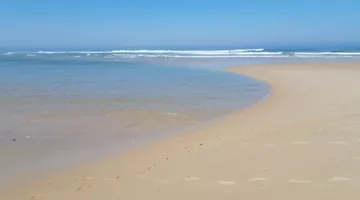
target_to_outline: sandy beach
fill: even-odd
[[[265,199],[284,200],[317,200],[360,199],[360,91],[357,87],[360,83],[360,63],[354,63],[301,63],[291,64],[267,65],[230,68],[229,71],[250,76],[268,83],[273,87],[273,93],[269,98],[248,109],[236,112],[197,130],[132,150],[120,156],[51,176],[45,179],[36,180],[29,186],[19,186],[0,195],[0,200],[23,200],[27,199],[46,200],[133,200],[154,199],[158,200],[241,199],[261,200]]]

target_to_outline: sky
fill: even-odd
[[[279,46],[344,45],[360,45],[360,0],[354,0],[205,0],[55,0],[5,0],[0,2],[0,48],[44,48],[48,49],[75,48],[103,49],[140,48],[159,48],[232,47],[236,48],[245,47],[261,48],[271,46]]]

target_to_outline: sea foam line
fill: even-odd
[[[6,56],[19,55],[29,55],[33,56],[38,54],[45,55],[52,55],[54,54],[79,56],[84,54],[87,56],[102,56],[105,58],[117,58],[163,58],[255,58],[259,57],[264,58],[345,58],[360,57],[360,52],[292,52],[270,51],[265,51],[265,49],[260,48],[258,49],[241,49],[219,50],[149,50],[145,49],[141,50],[120,50],[98,51],[48,51],[26,52],[9,52],[2,54]]]
[[[360,52],[295,52],[294,55],[316,55],[314,56],[319,55],[333,55],[350,56],[358,56],[356,55],[360,56]]]

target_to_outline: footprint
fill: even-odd
[[[155,165],[148,167],[148,170],[150,170],[156,167],[156,165]]]
[[[309,180],[305,180],[293,179],[288,181],[291,183],[302,184],[309,184],[312,182]]]
[[[230,181],[217,181],[217,183],[225,186],[228,186],[236,184],[236,182]]]
[[[346,177],[334,177],[330,179],[328,180],[330,181],[350,181],[353,179]]]
[[[52,196],[52,194],[43,194],[39,195],[34,195],[29,198],[30,199],[36,199],[48,196]]]
[[[193,177],[191,176],[186,178],[183,180],[188,181],[196,181],[201,179],[198,177]]]
[[[249,179],[250,182],[261,181],[267,181],[270,179],[267,177],[257,177]]]

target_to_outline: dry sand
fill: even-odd
[[[360,199],[360,88],[360,64],[321,64],[287,64],[232,68],[232,72],[245,74],[270,83],[274,87],[273,95],[267,100],[249,109],[235,113],[198,130],[183,134],[177,137],[139,148],[119,157],[56,175],[24,189],[19,187],[0,198],[2,200],[22,200],[26,199],[59,200],[139,200],[147,199],[166,200],[232,199],[268,200],[317,200]]]

